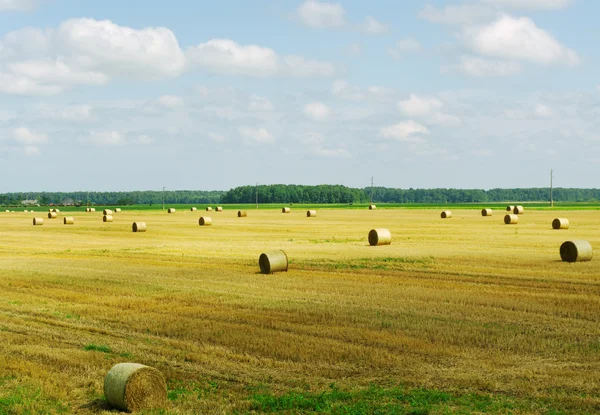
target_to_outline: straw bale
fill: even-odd
[[[441,217],[442,219],[451,218],[452,216],[452,212],[448,210],[441,212]]]
[[[519,219],[518,215],[512,214],[506,214],[504,218],[504,223],[508,225],[509,224],[517,224]]]
[[[122,411],[127,411],[131,412],[152,409],[165,408],[167,400],[167,394],[166,381],[164,376],[161,372],[154,368],[140,364],[134,363],[119,363],[112,367],[105,377],[104,384],[104,394],[109,404],[114,407]]]
[[[513,213],[517,215],[522,214],[524,213],[524,209],[523,206],[522,206],[518,205],[520,206],[515,206],[513,210]]]
[[[63,219],[63,223],[66,225],[73,225],[74,223],[74,218],[72,217],[64,217]]]
[[[492,216],[493,211],[491,210],[493,209],[482,209],[481,214],[481,215],[485,217],[489,216]]]
[[[568,229],[569,227],[569,220],[565,218],[555,218],[552,223],[552,228],[556,230],[564,229]]]
[[[238,211],[238,217],[247,217],[247,211],[243,210],[239,210],[241,211]]]
[[[34,226],[38,226],[43,225],[44,221],[44,219],[42,218],[34,218],[33,220],[33,224]]]
[[[566,262],[591,261],[593,256],[593,252],[592,247],[590,243],[584,240],[575,240],[573,241],[567,241],[562,244],[560,248],[560,255],[562,260]]]
[[[132,226],[132,231],[135,232],[146,232],[147,228],[146,223],[144,222],[134,222]]]
[[[387,229],[380,228],[382,229],[373,229],[369,232],[368,237],[369,244],[372,246],[391,245],[391,232]]]
[[[111,215],[104,215],[103,218],[103,222],[105,223],[109,222],[113,222],[114,220],[113,216]]]
[[[199,222],[199,226],[211,226],[212,224],[212,218],[210,217],[200,217]]]
[[[308,210],[307,213],[307,217],[316,217],[317,215],[317,211],[315,210]]]
[[[58,217],[56,216],[58,216],[56,212],[49,212],[48,215],[48,219],[54,219]]]
[[[271,252],[262,253],[259,258],[259,266],[262,274],[270,274],[275,272],[284,271],[288,272],[288,258],[286,253],[282,250],[269,251]]]
[[[291,213],[291,209],[288,207],[283,207],[282,209],[282,213]]]

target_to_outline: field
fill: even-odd
[[[238,218],[233,206],[220,213],[178,209],[174,215],[158,210],[124,208],[109,225],[102,222],[102,213],[61,212],[59,218],[34,227],[31,220],[46,213],[0,213],[0,414],[110,414],[103,398],[102,384],[106,372],[116,363],[133,361],[159,368],[168,378],[168,408],[164,411],[146,411],[153,414],[243,414],[247,413],[416,414],[484,413],[501,414],[591,414],[600,412],[600,261],[561,263],[558,249],[565,240],[583,239],[600,248],[600,211],[588,208],[527,209],[517,225],[503,225],[504,212],[496,209],[492,217],[481,217],[478,210],[452,208],[453,218],[441,220],[436,209],[319,209],[317,218],[306,218],[306,208],[293,206],[290,215],[274,209],[248,210],[248,218]],[[262,276],[257,265],[260,253],[275,249],[285,249],[290,260],[290,271]],[[388,228],[394,240],[390,246],[368,247],[367,234],[371,228]],[[569,217],[570,230],[553,231],[550,225],[554,217]],[[147,233],[131,233],[131,222],[140,220],[148,223]],[[213,227],[198,227],[199,216],[212,216]],[[75,215],[75,226],[62,225],[62,216]]]

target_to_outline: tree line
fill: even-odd
[[[85,205],[89,202],[96,205],[105,205],[162,204],[164,196],[164,202],[170,204],[242,204],[255,203],[258,195],[258,202],[262,204],[273,203],[367,203],[371,200],[375,203],[427,203],[436,204],[457,203],[516,202],[530,202],[549,201],[550,188],[494,189],[401,189],[378,187],[360,189],[337,185],[279,185],[241,186],[225,191],[214,190],[210,191],[190,190],[166,191],[96,192],[21,192],[0,194],[0,205],[20,205],[23,200],[35,200],[41,205],[58,204]],[[553,199],[558,202],[597,202],[600,198],[600,189],[554,188]]]

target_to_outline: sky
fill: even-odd
[[[509,188],[549,186],[551,168],[555,187],[600,187],[600,29],[600,2],[593,0],[353,0],[343,1],[297,0],[169,0],[0,0],[0,192],[57,191],[194,190],[226,190],[239,185],[270,184],[340,184],[353,187],[380,186],[400,188]]]

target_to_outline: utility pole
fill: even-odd
[[[87,207],[91,206],[90,205],[90,199],[89,195],[90,193],[88,190],[87,195]]]
[[[550,199],[551,207],[553,207],[553,171],[551,168],[550,175]]]
[[[370,200],[370,204],[373,204],[373,179],[374,179],[372,175],[371,180],[371,185]]]
[[[256,184],[255,201],[256,199],[256,208],[258,209],[259,205],[258,207],[258,181]]]
[[[166,187],[163,186],[162,193],[162,209],[164,212],[165,208],[165,191]]]

